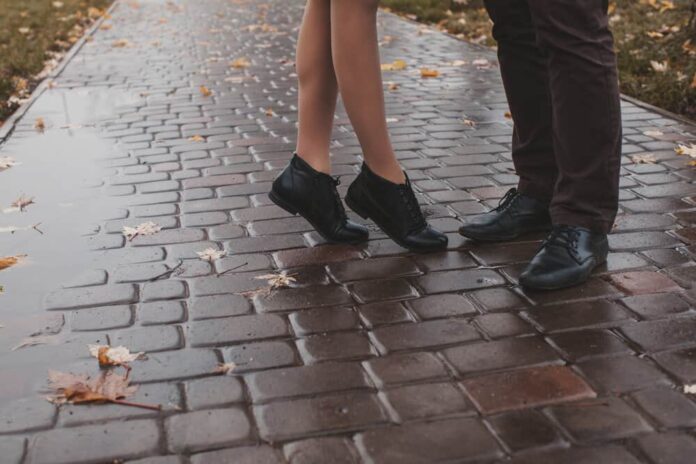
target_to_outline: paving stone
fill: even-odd
[[[639,437],[637,443],[642,452],[646,454],[652,462],[660,464],[676,464],[685,463],[691,461],[696,451],[696,440],[688,434],[672,432],[673,433],[655,434]]]
[[[219,361],[214,351],[203,349],[188,349],[159,353],[155,353],[147,356],[147,359],[139,361],[138,366],[139,368],[131,373],[131,377],[134,382],[149,382],[196,377],[209,374],[217,367]]]
[[[131,326],[133,317],[130,306],[126,305],[117,305],[115,306],[109,306],[98,308],[91,308],[78,310],[72,312],[70,318],[72,331],[82,331],[103,330]]]
[[[692,318],[680,318],[678,319],[640,322],[622,326],[621,331],[632,341],[639,345],[644,349],[650,351],[666,350],[672,348],[677,348],[696,344],[696,340],[693,336],[696,331],[696,319]]]
[[[568,330],[576,330],[582,328],[611,327],[620,325],[630,318],[628,314],[617,305],[603,300],[588,302],[581,302],[563,305],[554,305],[530,309],[526,313],[531,321],[537,325],[545,332],[554,332]]]
[[[350,389],[363,389],[371,387],[359,363],[322,363],[317,365],[277,369],[249,374],[245,379],[254,402],[259,402],[282,398],[333,392]]]
[[[363,364],[366,370],[371,376],[376,385],[383,387],[389,385],[393,385],[410,382],[420,381],[428,379],[444,379],[449,377],[448,372],[442,363],[433,353],[422,352],[420,353],[414,353],[398,354],[381,357],[366,361]]]
[[[247,299],[239,295],[218,295],[194,298],[189,305],[189,311],[191,320],[198,320],[234,316],[245,314],[250,312],[251,306]]]
[[[691,305],[677,295],[677,294],[670,293],[666,294],[659,294],[639,295],[626,298],[620,301],[631,310],[637,313],[642,317],[648,319],[653,319],[683,313],[689,310]]]
[[[669,388],[661,387],[656,387],[637,392],[632,395],[633,400],[656,421],[665,427],[669,428],[686,427],[693,427],[696,422],[696,405],[680,392]]]
[[[44,299],[44,309],[49,310],[61,310],[88,307],[134,303],[137,299],[137,288],[133,285],[127,284],[105,285],[104,286],[57,290],[48,294]]]
[[[447,294],[445,295],[428,296],[408,301],[407,304],[420,318],[425,320],[429,319],[471,315],[477,313],[476,309],[469,299],[456,294]]]
[[[380,300],[399,300],[413,298],[419,296],[417,291],[406,279],[395,279],[393,280],[385,280],[381,281],[375,280],[355,283],[350,287],[352,295],[361,303],[369,303]]]
[[[594,357],[601,356],[621,354],[629,354],[633,351],[618,338],[618,337],[608,330],[578,330],[580,331],[567,332],[558,334],[548,337],[548,340],[562,352],[564,357],[569,360],[574,362]]]
[[[593,300],[619,298],[625,296],[618,289],[603,280],[592,278],[582,285],[552,292],[536,291],[525,291],[525,295],[537,304],[542,305],[554,304],[561,302],[572,302],[586,300]]]
[[[395,351],[428,347],[444,346],[481,339],[479,333],[466,321],[454,319],[443,319],[430,321],[378,327],[371,332],[373,340],[380,353],[384,354]]]
[[[184,282],[172,280],[167,280],[148,283],[143,286],[141,294],[141,300],[146,302],[151,301],[175,299],[185,298],[187,294],[186,286]]]
[[[298,340],[296,342],[300,355],[306,364],[313,364],[319,362],[331,360],[354,359],[363,359],[375,355],[375,350],[370,343],[369,338],[364,333],[356,332],[338,332],[334,333],[329,333],[312,335]]]
[[[301,336],[318,333],[345,330],[356,329],[360,327],[356,313],[350,308],[320,308],[294,312],[289,315],[289,319],[296,334]]]
[[[668,378],[647,360],[632,356],[614,357],[589,360],[578,364],[579,369],[592,384],[596,386],[596,390],[613,394],[626,392],[654,386],[670,384]]]
[[[249,441],[251,437],[251,426],[246,415],[241,409],[229,408],[199,411],[175,415],[165,419],[165,425],[168,449],[173,452],[199,451],[214,448],[233,445]]]
[[[492,435],[477,419],[457,418],[443,421],[375,429],[359,434],[356,439],[358,446],[373,462],[398,464],[431,462],[489,460],[502,457],[502,452]]]
[[[228,376],[216,376],[192,380],[186,383],[185,389],[186,393],[186,400],[188,408],[193,410],[214,407],[234,403],[238,403],[244,401],[244,392],[243,387],[239,379]]]
[[[415,260],[419,268],[431,272],[449,270],[470,268],[476,266],[476,262],[471,258],[467,252],[461,251],[450,251],[452,252],[438,253],[431,253],[414,257]]]
[[[138,421],[117,422],[100,425],[96,424],[80,427],[53,430],[39,434],[30,445],[30,458],[32,463],[41,464],[74,464],[110,461],[118,459],[127,459],[140,457],[157,452],[159,448],[160,433],[155,420],[136,420]]]
[[[420,274],[419,270],[409,259],[398,257],[389,257],[367,260],[358,260],[335,263],[328,266],[329,273],[339,282],[347,282],[361,280],[368,280],[384,278],[393,278],[411,276]]]
[[[340,438],[326,437],[328,438],[315,438],[292,442],[284,446],[284,453],[290,464],[317,464],[330,462],[333,464],[357,464],[360,462],[356,452],[353,449],[347,440]]]
[[[479,290],[469,293],[470,297],[475,301],[486,311],[496,311],[504,309],[518,308],[530,305],[522,299],[519,295],[508,289],[504,288],[491,288]]]
[[[358,311],[363,324],[369,328],[373,328],[378,326],[408,322],[413,322],[413,318],[401,302],[377,302],[358,306]]]
[[[186,317],[186,311],[182,301],[158,301],[156,302],[140,304],[137,313],[137,318],[141,325],[151,325],[176,323],[184,321]]]
[[[652,430],[646,420],[619,398],[605,398],[587,402],[576,405],[571,404],[552,407],[547,411],[557,421],[574,441],[584,443],[613,440]]]
[[[458,270],[456,271],[447,271],[431,273],[417,279],[417,284],[427,294],[473,290],[481,288],[499,286],[506,283],[504,279],[497,273],[491,270]]]
[[[290,401],[281,401],[259,406],[254,406],[254,413],[261,437],[272,442],[303,436],[307,436],[328,431],[343,431],[360,430],[366,427],[387,423],[389,419],[375,394],[363,392],[352,392],[305,399],[298,399]]]
[[[593,464],[639,464],[640,462],[637,458],[624,448],[616,445],[607,445],[607,446],[591,448],[570,448],[545,451],[538,453],[524,455],[514,458],[510,462],[513,464],[523,464],[554,463]]]
[[[554,364],[562,362],[554,350],[539,337],[525,337],[489,342],[471,344],[452,348],[443,351],[444,355],[460,374],[465,375],[486,371],[549,364]]]
[[[140,459],[133,461],[128,461],[128,464],[184,464],[184,456],[178,456],[171,455],[167,456],[162,456],[152,457]]]
[[[113,346],[125,346],[135,352],[142,351],[149,352],[172,350],[180,348],[183,343],[182,337],[179,328],[175,326],[153,326],[151,327],[134,328],[110,333],[109,337],[110,341]]]
[[[0,455],[2,455],[4,461],[8,464],[21,464],[23,458],[25,454],[26,442],[26,438],[14,437],[0,437]]]
[[[236,464],[282,464],[283,460],[272,447],[265,445],[257,445],[253,446],[241,447],[195,454],[191,458],[191,464],[227,464],[233,462]]]
[[[348,293],[342,287],[331,285],[325,286],[317,286],[305,288],[287,289],[275,293],[272,298],[266,297],[262,295],[258,295],[253,298],[254,307],[260,312],[271,312],[286,311],[319,307],[351,305],[353,301]]]
[[[534,328],[515,314],[505,313],[491,313],[476,317],[474,320],[477,326],[486,334],[493,339],[500,338],[534,334]]]
[[[550,404],[566,402],[595,397],[595,393],[586,382],[567,367],[561,366],[543,366],[504,372],[466,379],[463,384],[469,396],[480,411],[485,414],[491,414],[511,410],[532,408]]]
[[[239,343],[286,336],[290,334],[287,323],[281,316],[265,314],[259,315],[254,314],[220,319],[214,319],[190,322],[188,326],[188,341],[191,346],[196,347]]]
[[[513,411],[489,418],[489,422],[499,437],[513,452],[555,444],[561,441],[561,437],[547,418],[538,412],[533,410],[523,410],[519,411]]]
[[[185,216],[194,213],[198,213],[220,211],[227,211],[245,207],[248,206],[248,201],[246,198],[236,197],[227,197],[229,198],[207,199],[192,201],[185,201],[180,204],[181,211]]]
[[[106,284],[108,277],[106,270],[95,269],[93,270],[89,270],[81,273],[63,285],[63,288],[76,288],[100,285]]]
[[[0,411],[0,434],[24,432],[29,431],[50,428],[55,420],[56,412],[56,407],[51,403],[44,401],[38,401],[34,398],[28,398],[15,401],[4,405]]]
[[[402,421],[461,414],[466,412],[474,413],[472,405],[465,399],[463,392],[453,383],[435,383],[433,384],[424,384],[403,386],[390,389],[384,393],[391,407],[395,410]]]
[[[264,342],[238,345],[227,348],[222,352],[226,362],[232,362],[236,364],[235,371],[240,373],[248,371],[290,366],[295,364],[299,364],[298,357],[290,343],[281,341]]]
[[[362,254],[359,248],[350,246],[340,245],[331,245],[312,248],[300,248],[293,250],[284,250],[273,253],[273,257],[279,268],[285,269],[310,265],[337,262],[342,262],[361,258]]]
[[[668,277],[660,273],[647,271],[636,271],[619,274],[612,274],[610,278],[613,284],[628,294],[636,295],[640,294],[678,292],[682,289],[673,281]]]

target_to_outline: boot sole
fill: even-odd
[[[491,243],[511,241],[529,235],[540,232],[546,232],[551,230],[552,226],[550,224],[549,226],[541,227],[535,229],[529,230],[520,233],[512,234],[505,236],[479,236],[475,234],[466,233],[459,230],[459,234],[464,237],[474,241],[480,242]]]
[[[592,268],[588,274],[581,279],[573,282],[551,286],[532,286],[520,284],[524,289],[532,290],[545,291],[552,291],[565,289],[575,287],[581,285],[587,281],[591,276],[594,271],[599,267],[606,264],[607,260],[605,258],[603,261],[599,262]]]
[[[394,236],[372,218],[370,216],[365,210],[355,204],[353,200],[346,195],[345,202],[348,207],[357,214],[364,219],[369,220],[371,219],[389,238],[400,246],[410,251],[420,253],[424,253],[438,251],[442,251],[448,248],[446,244],[444,247],[437,247],[422,249],[414,248],[407,245],[401,240]]]
[[[276,194],[276,193],[272,191],[267,194],[270,200],[279,207],[294,216],[299,215],[307,221],[321,237],[329,243],[336,244],[346,244],[357,245],[363,243],[368,240],[346,241],[338,241],[328,237],[318,229],[315,223],[299,212],[298,209],[293,206]]]

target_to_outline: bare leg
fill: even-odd
[[[332,62],[330,0],[308,0],[298,40],[296,62],[299,84],[299,127],[296,151],[300,157],[318,171],[330,174],[329,148],[338,91],[338,87]]]
[[[344,105],[361,144],[365,160],[370,169],[378,175],[394,183],[405,183],[405,176],[395,156],[388,133],[385,114],[384,97],[379,54],[376,19],[378,0],[331,0],[331,42],[334,67]]]

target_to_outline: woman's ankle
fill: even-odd
[[[406,178],[402,169],[398,163],[372,163],[365,161],[366,164],[371,172],[380,177],[392,183],[400,185],[405,184]]]
[[[328,155],[316,156],[307,156],[307,153],[303,154],[301,151],[297,150],[295,154],[316,171],[329,175],[331,174],[331,166]]]

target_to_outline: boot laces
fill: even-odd
[[[402,198],[410,215],[413,222],[413,230],[424,228],[427,224],[426,221],[414,192],[408,179],[407,179],[405,184],[399,187]]]
[[[499,202],[498,206],[494,210],[498,212],[502,211],[506,209],[512,205],[519,196],[518,190],[512,187]]]
[[[564,248],[572,257],[577,258],[577,247],[580,234],[576,229],[568,226],[559,225],[554,227],[549,235],[542,245],[542,247],[554,246]]]
[[[317,176],[314,181],[321,181],[321,179],[326,179],[330,185],[331,197],[329,200],[331,201],[332,205],[339,214],[339,215],[344,221],[347,220],[347,215],[344,206],[337,189],[337,186],[341,184],[340,176]]]

